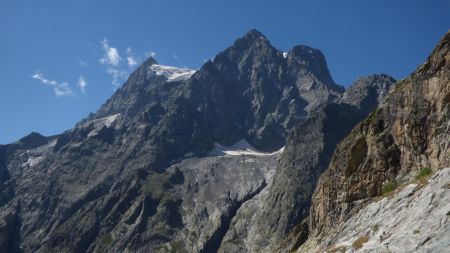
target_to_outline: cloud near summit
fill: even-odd
[[[115,66],[119,65],[122,59],[120,55],[119,54],[118,49],[110,46],[108,41],[105,37],[101,42],[102,49],[104,50],[104,55],[100,60],[101,63],[103,64]]]
[[[64,82],[60,83],[55,80],[46,79],[42,73],[37,71],[31,76],[31,77],[36,80],[40,81],[41,83],[49,86],[52,87],[54,92],[57,97],[70,95],[72,94],[72,90],[69,85],[68,82]]]

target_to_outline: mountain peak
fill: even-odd
[[[256,29],[252,29],[250,30],[242,37],[247,38],[256,38],[263,37],[265,40],[266,38],[261,32]]]
[[[140,65],[142,66],[150,66],[154,64],[158,64],[158,63],[154,57],[152,56],[151,56]]]
[[[35,132],[33,132],[22,138],[18,141],[18,144],[20,144],[20,147],[24,149],[29,149],[37,147],[43,145],[47,143],[47,138],[39,133]]]
[[[304,45],[296,45],[298,46],[294,46],[288,53],[288,56],[293,57],[300,58],[306,61],[319,61],[324,62],[325,58],[321,51],[317,49]]]
[[[234,46],[236,49],[240,50],[244,50],[249,48],[253,45],[271,46],[269,41],[268,40],[262,33],[255,29],[251,29],[253,30],[248,31],[245,35],[235,41]],[[259,41],[259,44],[255,44],[258,43]]]

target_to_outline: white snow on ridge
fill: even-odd
[[[277,151],[272,153],[268,153],[257,150],[250,145],[246,140],[240,140],[240,141],[230,146],[224,146],[218,143],[214,143],[214,148],[209,154],[209,155],[214,156],[236,156],[241,155],[262,156],[267,156],[279,154],[283,153],[284,147]]]
[[[120,113],[118,114],[112,115],[107,117],[96,119],[93,120],[84,124],[85,125],[92,123],[94,124],[94,128],[88,135],[88,137],[90,137],[95,135],[104,127],[110,128],[112,125],[120,115]]]
[[[287,58],[288,53],[287,52],[283,52],[283,57],[286,58]]]
[[[171,66],[167,66],[155,64],[154,64],[150,66],[150,73],[153,74],[160,76],[164,76],[167,80],[169,82],[185,80],[189,79],[196,71],[196,70],[189,69],[185,68],[179,68]]]
[[[42,156],[38,156],[36,157],[29,157],[27,161],[28,162],[23,163],[22,165],[23,169],[25,167],[32,167],[36,165],[42,161],[44,157]]]
[[[117,118],[120,114],[116,114],[114,115],[113,115],[106,117],[93,120],[92,123],[94,123],[95,127],[104,127],[102,126],[110,127],[112,124]]]

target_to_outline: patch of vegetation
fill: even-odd
[[[420,230],[414,230],[413,233],[416,234],[420,233]]]
[[[432,169],[427,167],[421,169],[416,177],[416,179],[417,179],[428,176],[432,173]]]
[[[169,252],[168,246],[163,244],[164,245],[159,245],[154,248],[157,252]]]
[[[110,233],[106,233],[108,234],[103,234],[105,235],[101,236],[100,240],[100,244],[105,245],[110,245],[112,243],[113,239],[112,235]]]
[[[393,192],[397,187],[398,185],[396,181],[390,181],[392,180],[388,181],[382,186],[382,195],[386,195]]]
[[[372,230],[373,232],[377,232],[379,228],[379,225],[377,224],[372,226]]]
[[[185,245],[184,242],[180,240],[181,241],[175,241],[171,242],[171,253],[185,253],[189,252],[185,249]]]
[[[337,247],[334,247],[328,250],[327,252],[330,253],[345,253],[347,249],[345,246],[341,246]]]
[[[398,92],[403,89],[406,85],[407,84],[413,81],[413,77],[408,77],[410,78],[406,78],[399,81],[394,85],[394,88],[395,92]]]
[[[378,108],[376,109],[370,113],[368,117],[363,121],[368,124],[373,124],[377,122],[379,117],[379,115],[381,111],[381,110],[382,109]]]
[[[369,237],[365,236],[361,236],[352,243],[352,247],[355,249],[359,249],[362,248],[363,244],[364,245],[367,241],[368,243]]]
[[[180,168],[176,168],[163,172],[165,173],[157,173],[153,172],[149,173],[146,179],[146,182],[143,189],[146,196],[150,196],[154,199],[160,200],[168,197],[170,198],[169,193],[171,189],[175,186],[184,183],[184,177],[183,173],[178,169]]]
[[[113,237],[112,237],[111,233],[107,233],[103,235],[99,238],[99,245],[95,252],[98,253],[104,253],[108,252],[109,245],[111,245],[113,241]]]
[[[430,168],[425,167],[425,168],[420,169],[418,173],[415,178],[421,185],[423,185],[427,184],[428,180],[428,179],[432,173],[432,169]]]

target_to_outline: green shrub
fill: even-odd
[[[353,242],[352,246],[354,249],[358,249],[362,248],[363,244],[369,241],[369,237],[365,236],[362,236],[360,237]]]
[[[344,246],[340,246],[338,247],[334,247],[328,250],[327,252],[330,253],[345,253],[347,250],[348,249]]]
[[[113,239],[112,235],[109,233],[102,235],[100,239],[100,243],[103,245],[108,245],[112,243]]]
[[[382,190],[382,194],[384,195],[391,192],[396,189],[398,185],[397,186],[397,182],[393,181],[388,181],[383,185]]]
[[[353,242],[352,246],[354,249],[358,249],[362,248],[363,244],[366,244],[364,243],[368,242],[369,238],[366,236],[362,236],[360,237]]]
[[[418,176],[417,174],[416,179],[419,179],[427,176],[431,174],[432,172],[431,168],[426,168],[428,167],[424,168],[423,168],[420,170],[419,171]]]

